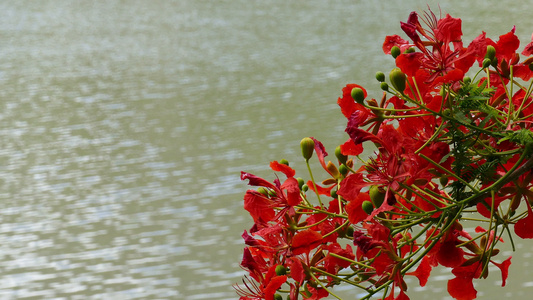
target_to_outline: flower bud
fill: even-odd
[[[364,91],[360,88],[355,87],[355,88],[352,89],[351,94],[352,97],[357,103],[362,104],[363,104],[365,96],[364,93]]]
[[[283,297],[279,294],[275,294],[274,296],[274,300],[283,300]]]
[[[379,208],[382,204],[384,201],[386,192],[385,194],[385,191],[381,188],[380,188],[376,185],[372,185],[369,190],[369,195],[372,202],[376,208]]]
[[[281,275],[285,275],[287,270],[286,271],[286,267],[282,265],[277,265],[275,269],[275,271],[276,275],[281,276]]]
[[[471,82],[471,78],[467,76],[466,75],[463,79],[464,84],[470,84]]]
[[[392,54],[393,58],[397,58],[401,53],[401,51],[399,47],[397,46],[393,46],[391,49],[391,56]]]
[[[407,49],[403,52],[406,53],[411,53],[415,52],[415,49],[412,47],[411,47]]]
[[[337,146],[335,150],[335,155],[341,164],[345,164],[348,158],[347,156],[343,155],[341,151],[341,147],[339,146]]]
[[[492,62],[492,60],[495,56],[496,51],[494,46],[491,45],[487,46],[487,48],[485,58],[487,58],[491,60]]]
[[[387,83],[386,82],[382,82],[380,86],[383,91],[388,91],[389,89],[389,87]]]
[[[488,68],[491,64],[492,60],[491,62],[491,59],[487,58],[485,58],[482,63],[482,67],[484,68]]]
[[[302,190],[303,185],[305,184],[304,180],[300,177],[299,177],[297,178],[296,178],[298,182],[299,189]]]
[[[384,82],[385,80],[385,74],[382,72],[377,72],[375,76],[378,81],[380,82]]]
[[[303,185],[301,190],[304,192],[307,192],[309,188],[307,184],[305,184]]]
[[[352,226],[348,226],[346,230],[346,236],[348,236],[352,237],[354,233],[354,228]]]
[[[303,156],[306,160],[307,161],[312,157],[315,145],[314,146],[314,142],[311,138],[307,137],[301,140],[300,144]]]
[[[335,199],[337,199],[338,195],[337,196],[337,191],[335,189],[331,189],[330,194],[331,197]]]
[[[529,71],[533,71],[533,63],[532,63],[528,65],[528,68],[531,70]]]
[[[395,68],[390,72],[389,77],[390,81],[392,85],[398,92],[403,93],[405,89],[406,83],[406,77],[404,73],[398,68]]]
[[[278,162],[281,164],[283,164],[289,166],[289,162],[285,159],[282,159]]]
[[[362,206],[363,211],[369,215],[371,214],[374,208],[372,203],[369,201],[363,201]]]
[[[339,166],[339,173],[344,176],[346,176],[346,175],[348,172],[349,171],[345,164],[343,164]]]

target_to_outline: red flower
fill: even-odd
[[[304,254],[309,254],[310,251],[318,246],[322,243],[322,235],[314,230],[308,229],[299,232],[293,237],[291,247],[292,247],[292,251],[294,255]]]

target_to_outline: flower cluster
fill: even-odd
[[[347,141],[335,149],[335,160],[325,162],[328,154],[320,141],[310,137],[301,140],[302,155],[309,171],[309,181],[300,178],[286,160],[270,162],[271,169],[280,175],[272,182],[242,171],[241,178],[257,188],[248,190],[244,197],[244,207],[254,219],[253,227],[242,235],[246,245],[241,265],[248,274],[236,288],[241,299],[319,299],[334,295],[333,287],[340,284],[351,284],[365,300],[379,295],[384,299],[408,300],[406,276],[416,277],[421,287],[426,284],[433,268],[439,266],[450,269],[454,277],[447,284],[448,293],[455,299],[476,299],[473,279],[487,278],[491,263],[501,271],[502,287],[506,283],[511,257],[498,259],[497,244],[516,235],[521,238],[533,238],[533,127],[533,41],[518,54],[519,41],[513,28],[495,40],[488,38],[484,32],[467,45],[462,42],[461,20],[448,15],[439,18],[430,10],[422,15],[413,12],[401,27],[409,41],[397,35],[386,36],[382,51],[394,58],[396,66],[390,73],[388,80],[382,71],[375,74],[383,93],[378,99],[371,98],[362,86],[350,83],[343,88],[338,104],[347,122]],[[315,181],[309,164],[315,155],[328,178],[320,182]],[[481,224],[471,231],[462,227],[465,221]]]

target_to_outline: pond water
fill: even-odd
[[[0,299],[237,299],[231,285],[240,281],[243,272],[239,267],[243,245],[240,235],[252,222],[242,208],[242,197],[247,187],[239,178],[241,169],[271,179],[268,162],[286,157],[301,172],[304,166],[299,156],[300,138],[313,135],[331,149],[346,139],[343,129],[345,123],[335,103],[343,85],[357,81],[378,93],[373,77],[374,71],[391,69],[392,61],[379,50],[385,35],[400,33],[399,24],[412,10],[423,11],[426,2],[412,0],[389,4],[379,1],[249,1],[245,0],[111,1],[40,1],[0,2],[0,146]],[[496,1],[448,1],[441,10],[463,19],[465,39],[470,40],[484,30],[495,39],[517,25],[517,35],[528,41],[533,22],[526,9]],[[494,270],[488,280],[476,282],[481,295],[522,298],[532,291],[530,264],[532,244],[521,241],[513,258],[507,288],[500,288],[500,275]],[[446,287],[449,271],[433,277],[426,289],[410,289],[411,299],[425,299],[429,290],[433,298],[447,299]],[[338,294],[353,295],[348,289]]]

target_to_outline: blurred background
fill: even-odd
[[[386,35],[402,34],[398,22],[407,20],[409,12],[427,10],[426,1],[360,1],[280,0],[76,1],[0,1],[0,225],[0,299],[237,299],[231,284],[238,283],[244,273],[239,267],[244,245],[240,236],[253,222],[242,207],[242,197],[248,186],[238,178],[242,170],[273,180],[268,162],[285,158],[301,173],[305,170],[298,143],[304,136],[315,136],[332,153],[335,147],[346,140],[345,120],[335,103],[346,83],[362,83],[375,98],[382,95],[374,78],[375,71],[388,72],[393,66],[392,58],[381,53],[381,46]],[[528,7],[491,0],[441,2],[441,11],[463,19],[464,42],[469,42],[484,30],[495,40],[515,25],[523,46],[530,41],[533,24]],[[531,242],[519,240],[515,254],[506,249],[500,259],[513,255],[508,284],[502,289],[499,270],[490,269],[489,279],[475,281],[480,299],[506,297],[525,300],[532,291]],[[448,270],[436,270],[423,290],[411,279],[410,299],[448,299],[445,282],[452,277]],[[356,299],[357,293],[345,287],[338,291],[348,299]],[[440,6],[430,2],[431,9],[438,14]]]

